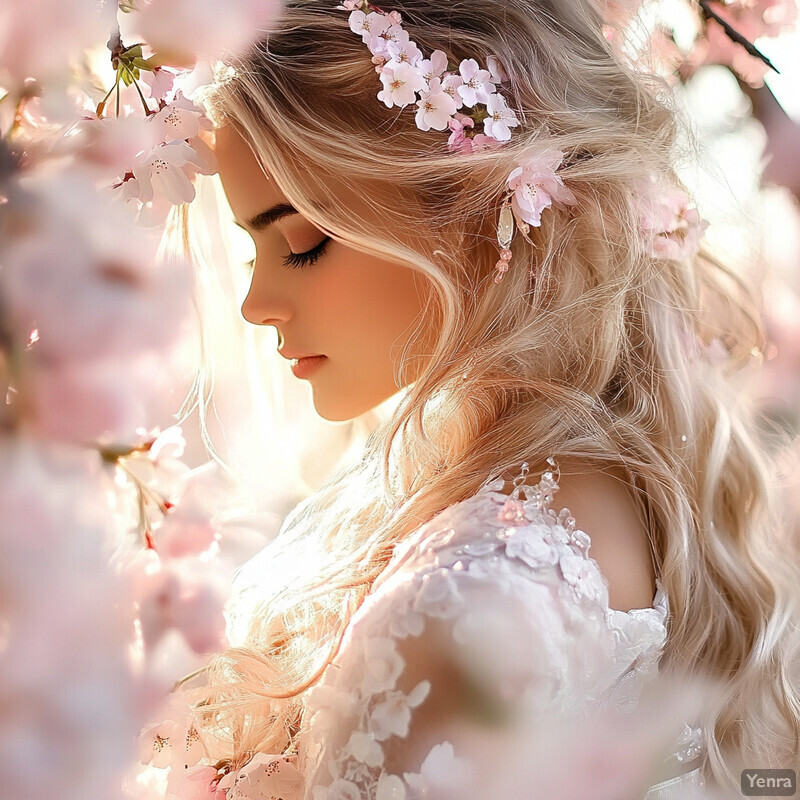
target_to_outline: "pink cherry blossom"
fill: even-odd
[[[39,338],[31,350],[31,356],[46,364],[101,357],[117,358],[149,349],[160,349],[175,340],[180,330],[178,323],[191,308],[184,294],[191,291],[191,273],[176,266],[166,272],[158,265],[158,238],[136,228],[122,209],[109,204],[83,176],[70,172],[57,174],[31,173],[23,181],[30,198],[30,212],[23,227],[2,237],[3,268],[0,272],[0,289],[10,305],[6,322],[19,340],[27,341],[31,330],[38,329]]]
[[[457,108],[461,108],[464,104],[463,100],[458,90],[463,84],[463,80],[460,75],[447,73],[441,81],[441,86],[442,90],[453,98]]]
[[[175,141],[167,144],[158,145],[142,156],[137,157],[132,167],[133,174],[137,181],[138,199],[144,202],[150,201],[157,195],[164,197],[174,204],[188,203],[195,199],[195,190],[190,178],[182,168],[193,160],[196,151],[185,141]]]
[[[422,53],[415,43],[409,39],[408,33],[404,30],[400,29],[396,36],[386,44],[386,50],[391,60],[390,64],[401,63],[407,63],[415,66],[422,59]]]
[[[385,89],[378,93],[378,99],[382,100],[388,108],[395,106],[404,107],[416,101],[416,93],[425,89],[426,85],[425,80],[417,68],[407,63],[400,63],[395,67],[387,66],[382,69],[380,77]]]
[[[432,128],[436,130],[446,130],[452,117],[456,112],[456,104],[450,95],[441,90],[440,79],[434,78],[430,83],[431,88],[429,92],[422,91],[421,99],[417,101],[418,110],[416,116],[417,127],[424,131],[430,130]]]
[[[658,184],[652,181],[639,187],[639,217],[642,228],[649,240],[652,255],[657,258],[684,259],[693,257],[698,251],[700,240],[709,223],[701,219],[698,210],[690,206],[689,198],[680,187]]]
[[[451,151],[458,152],[473,152],[473,147],[472,140],[464,134],[466,128],[474,128],[475,123],[472,118],[462,114],[457,113],[449,120],[448,125],[452,132],[448,140],[448,147]]]
[[[171,91],[176,77],[176,73],[168,69],[161,67],[157,67],[152,71],[143,70],[141,73],[141,82],[147,87],[150,97],[159,100],[164,100]]]
[[[479,68],[478,62],[474,59],[464,59],[459,66],[459,73],[464,83],[456,88],[466,106],[472,107],[477,103],[486,103],[490,95],[495,92],[495,86],[490,80],[490,74],[487,70]]]
[[[226,0],[225,13],[221,13],[217,0],[158,0],[158,2],[138,3],[136,14],[120,15],[121,22],[127,23],[126,17],[135,17],[129,24],[135,24],[139,37],[132,41],[143,40],[171,64],[180,65],[191,65],[200,57],[215,57],[226,51],[238,51],[244,48],[265,30],[269,29],[280,13],[282,5],[278,0]]]
[[[388,61],[391,57],[388,48],[389,44],[400,44],[405,33],[399,22],[395,22],[391,14],[384,16],[388,23],[388,27],[384,28],[376,35],[371,37],[367,43],[370,50],[374,55],[384,55]]]
[[[516,127],[520,124],[514,112],[508,108],[504,97],[496,93],[487,98],[486,109],[489,116],[484,122],[484,131],[486,135],[500,141],[508,141],[511,137],[511,128]]]
[[[473,152],[478,152],[485,150],[498,149],[504,144],[495,138],[478,132],[472,139],[472,148]]]
[[[99,0],[65,0],[57,2],[50,0],[26,0],[26,2],[3,2],[0,6],[0,86],[14,93],[21,88],[27,78],[33,77],[46,82],[53,89],[64,82],[60,78],[68,73],[67,65],[76,62],[88,50],[107,40],[114,26],[117,5]]]
[[[56,797],[72,800],[89,797],[119,798],[119,779],[129,757],[131,744],[147,713],[128,653],[133,620],[129,596],[108,562],[114,534],[113,521],[102,499],[105,486],[96,453],[22,436],[5,437],[0,447],[0,505],[4,511],[0,532],[3,635],[3,679],[0,688],[0,749],[7,760],[3,775],[3,795],[41,800]]]
[[[353,10],[349,17],[349,21],[350,29],[361,36],[364,43],[368,44],[374,39],[379,36],[388,29],[391,23],[389,19],[383,14],[376,12],[372,12],[366,13],[360,10]]]
[[[223,609],[228,593],[220,577],[209,562],[196,557],[162,560],[150,549],[139,553],[131,565],[131,575],[138,598],[140,619],[145,647],[152,650],[165,632],[173,628],[178,630],[195,653],[202,654],[220,651],[226,645]]]
[[[441,78],[447,69],[447,56],[442,50],[434,50],[430,59],[421,59],[416,65],[429,85],[430,89],[430,81],[434,78]]]
[[[173,101],[151,118],[150,124],[154,126],[156,133],[156,141],[167,143],[172,141],[190,139],[198,136],[202,128],[208,130],[213,127],[211,121],[206,117],[202,108],[196,105],[178,90]]]
[[[203,138],[202,136],[189,139],[187,142],[192,149],[193,153],[187,162],[183,167],[184,172],[191,178],[197,173],[207,175],[215,174],[218,168],[216,155]]]
[[[507,181],[508,188],[513,191],[512,208],[517,219],[533,226],[541,226],[541,213],[555,202],[570,205],[577,202],[573,193],[564,185],[563,181],[556,171],[563,161],[564,154],[560,151],[551,149],[524,160],[509,175]]]
[[[142,115],[97,117],[96,114],[84,112],[84,117],[68,127],[55,143],[54,153],[75,159],[97,182],[107,186],[118,180],[127,173],[135,157],[158,143],[155,137],[156,131]]]
[[[226,800],[226,792],[218,787],[217,770],[212,766],[196,765],[184,770],[171,770],[166,792],[166,800]]]
[[[304,793],[304,778],[291,759],[283,756],[256,753],[254,757],[238,771],[229,773],[219,782],[220,788],[225,789],[228,800],[260,800],[264,798],[279,797],[283,800],[302,800]]]

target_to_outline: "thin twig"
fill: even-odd
[[[769,58],[764,55],[756,46],[740,33],[733,28],[727,21],[711,8],[710,0],[698,0],[698,3],[706,20],[714,20],[720,25],[727,36],[734,42],[742,46],[751,55],[759,59],[778,74],[780,74],[779,70],[773,65]]]

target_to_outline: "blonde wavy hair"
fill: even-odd
[[[255,752],[288,753],[301,723],[301,700],[336,653],[344,628],[401,540],[440,511],[472,495],[489,477],[516,475],[523,460],[542,473],[547,460],[624,469],[648,522],[655,567],[669,597],[670,613],[662,670],[681,669],[721,678],[727,688],[706,728],[709,777],[735,787],[741,765],[787,767],[800,763],[800,695],[789,665],[797,651],[796,575],[781,554],[792,549],[777,487],[774,453],[786,444],[751,402],[738,398],[733,377],[765,343],[756,295],[736,273],[705,253],[688,262],[653,257],[638,225],[636,188],[651,175],[673,185],[681,122],[661,82],[632,68],[603,35],[601,11],[591,0],[508,0],[470,0],[452,5],[431,0],[397,0],[405,28],[424,51],[444,50],[450,62],[496,56],[511,79],[504,93],[522,121],[505,147],[468,156],[447,152],[446,134],[419,131],[409,112],[389,111],[375,98],[379,84],[367,49],[332,0],[289,0],[275,29],[247,52],[228,59],[204,101],[216,125],[236,125],[289,201],[314,224],[359,251],[402,263],[427,278],[430,319],[437,318],[438,342],[420,372],[405,352],[395,367],[398,385],[410,387],[391,417],[370,435],[361,463],[340,470],[292,513],[274,543],[254,598],[246,641],[209,661],[200,717],[204,734],[237,766]],[[573,209],[547,211],[531,245],[516,239],[511,270],[499,286],[491,281],[497,252],[494,228],[507,174],[521,158],[555,146],[566,154],[563,177],[580,201]],[[345,208],[316,201],[339,179],[371,199],[377,222],[353,219]],[[721,364],[703,357],[703,347],[720,338],[728,353]]]

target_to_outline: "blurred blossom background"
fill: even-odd
[[[240,315],[252,242],[234,224],[220,187],[202,95],[218,57],[266,34],[281,12],[281,0],[225,0],[166,0],[31,0],[0,4],[0,545],[0,741],[4,755],[3,796],[41,800],[220,797],[210,787],[213,756],[192,735],[187,698],[172,690],[227,644],[225,605],[234,571],[278,533],[286,515],[339,465],[358,456],[367,437],[401,397],[347,423],[329,423],[315,416],[307,383],[296,380],[277,350],[276,330],[248,325]],[[605,0],[606,34],[637,67],[661,74],[690,123],[681,175],[708,226],[705,244],[761,292],[768,343],[736,378],[743,397],[753,397],[764,411],[764,441],[769,445],[772,425],[796,435],[800,429],[800,33],[797,0],[734,0],[698,3],[687,0]],[[786,549],[800,558],[800,470],[792,457],[780,466],[793,534]],[[725,34],[725,23],[741,33],[777,68],[778,73]],[[186,214],[192,235],[188,254],[182,245],[178,222]],[[592,791],[576,780],[573,796],[589,797]],[[597,759],[612,758],[613,748],[594,752]]]

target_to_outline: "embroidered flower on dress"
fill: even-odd
[[[362,731],[353,731],[344,749],[344,754],[350,756],[370,767],[378,767],[382,765],[384,760],[384,755],[381,745],[373,737]]]
[[[419,683],[408,696],[400,692],[395,692],[386,700],[377,705],[370,716],[369,723],[369,731],[378,741],[382,741],[393,735],[405,737],[408,733],[411,717],[411,709],[415,708],[424,702],[429,693],[431,686],[429,681],[425,680]]]
[[[316,735],[323,738],[340,723],[342,719],[349,717],[354,713],[357,699],[355,695],[337,687],[321,683],[313,687],[306,696],[305,701],[306,708],[309,714],[314,719],[313,729]]]
[[[405,800],[406,796],[405,786],[399,776],[382,773],[379,778],[376,790],[376,796],[375,800]]]
[[[322,791],[316,791],[320,787],[315,788],[314,795],[315,800],[362,800],[362,795],[358,785],[349,780],[338,778],[332,784]]]
[[[397,652],[394,641],[384,637],[370,637],[364,643],[364,662],[365,672],[361,687],[364,693],[371,694],[393,689],[399,676],[403,670],[405,662]]]
[[[431,788],[438,789],[450,790],[468,783],[470,778],[470,771],[468,762],[455,756],[453,745],[449,742],[444,742],[433,747],[423,762],[419,773],[404,773],[404,778],[409,787],[421,797],[425,797]]]
[[[518,558],[529,566],[536,569],[551,566],[558,562],[559,558],[556,548],[542,537],[542,528],[537,526],[521,528],[513,530],[506,542],[506,554],[511,558]]]
[[[457,614],[462,606],[462,601],[455,582],[449,570],[441,569],[423,576],[421,586],[413,605],[414,609],[426,615],[441,618],[449,618]]]
[[[577,597],[583,596],[596,601],[602,600],[604,595],[602,579],[598,571],[585,556],[573,554],[563,554],[559,559],[558,564],[563,578],[572,588]]]

